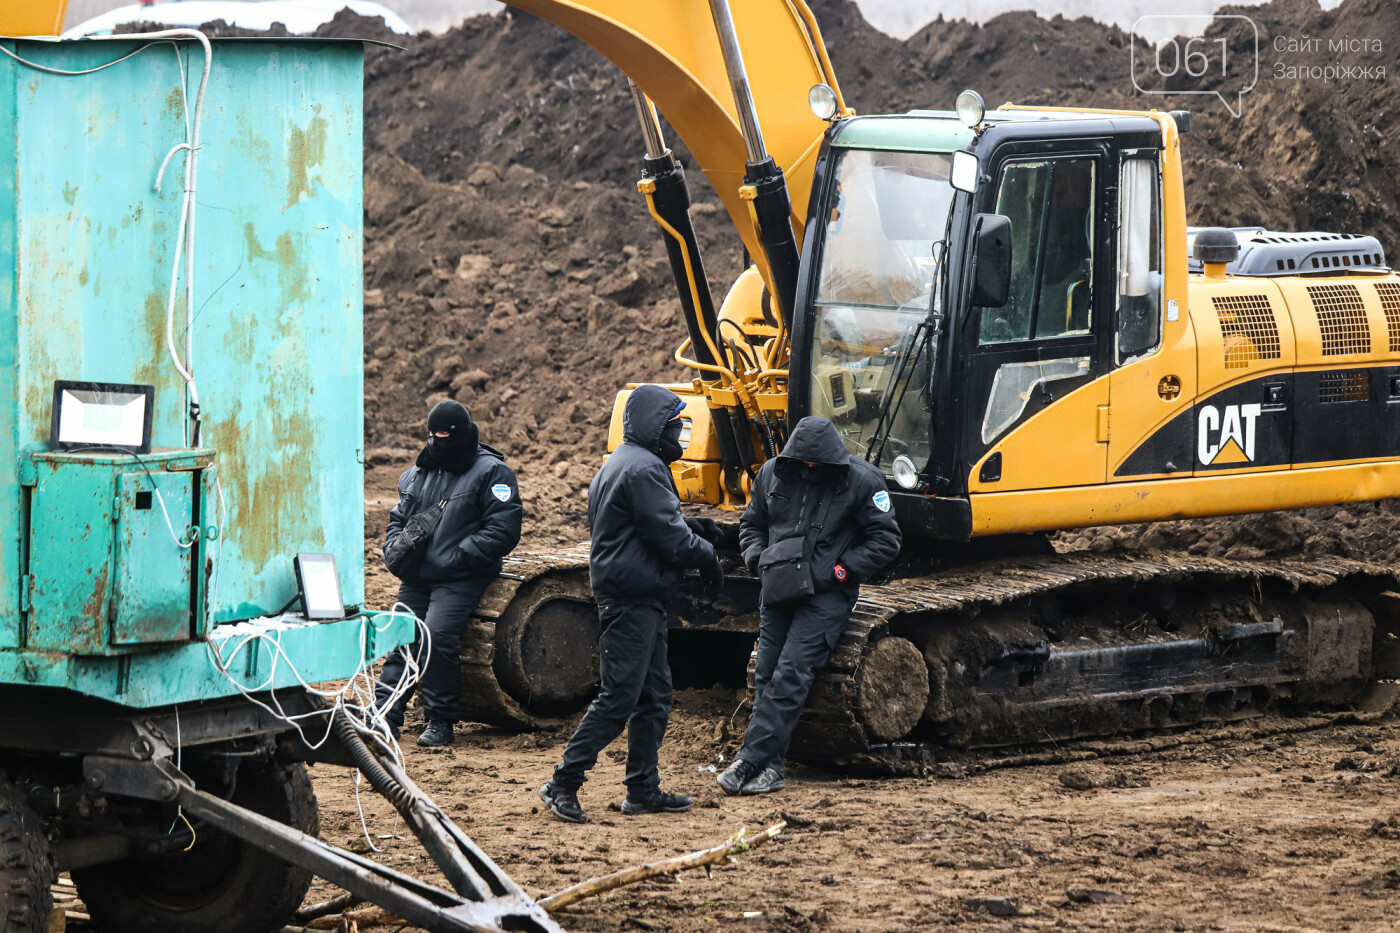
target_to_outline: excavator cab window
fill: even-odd
[[[893,458],[904,453],[922,464],[930,454],[931,419],[927,408],[931,353],[920,354],[916,365],[899,367],[931,309],[936,242],[944,239],[954,192],[949,182],[951,154],[851,149],[841,153],[826,213],[815,319],[813,323],[811,413],[834,420],[850,453],[864,457],[876,433],[886,434],[878,465],[887,471]]]
[[[982,309],[979,344],[985,345],[1089,334],[1092,324],[1093,290],[1093,252],[1096,181],[1096,164],[1093,158],[1062,158],[1045,160],[1011,162],[1003,169],[997,200],[997,213],[1007,216],[1012,222],[1012,274],[1009,300],[1002,309]]]

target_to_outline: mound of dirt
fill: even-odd
[[[443,35],[395,36],[378,21],[343,12],[320,34],[374,38],[408,45],[407,51],[370,47],[366,73],[366,429],[372,488],[392,491],[393,476],[416,452],[428,406],[449,395],[462,401],[522,473],[532,535],[543,544],[582,536],[583,492],[603,453],[614,393],[627,382],[689,380],[671,355],[685,334],[660,239],[634,187],[643,146],[622,73],[560,29],[528,15],[509,12],[471,19]],[[1388,0],[1350,0],[1326,12],[1313,0],[1282,0],[1238,10],[1257,23],[1261,55],[1258,83],[1237,120],[1212,98],[1159,98],[1137,94],[1130,77],[1130,36],[1091,20],[1008,13],[980,25],[939,19],[904,41],[872,29],[851,0],[813,0],[848,102],[864,113],[947,107],[963,87],[977,87],[989,102],[1120,107],[1193,106],[1193,127],[1183,141],[1190,222],[1373,233],[1393,252],[1400,247],[1400,152],[1392,139],[1400,91],[1395,80],[1278,78],[1277,65],[1385,65],[1371,49],[1400,46],[1400,5]],[[1393,557],[1382,533],[1391,507],[1356,506],[1343,510],[1083,532],[1062,536],[1061,547],[1166,546],[1221,553],[1240,548],[1272,553],[1343,553]],[[696,221],[717,296],[740,270],[740,245],[704,176],[691,172]],[[1253,50],[1239,20],[1206,37],[1226,39],[1233,55]],[[1275,52],[1278,37],[1317,40],[1316,54]],[[1367,39],[1367,52],[1328,54],[1332,40]],[[684,145],[671,132],[668,139],[687,163]]]
[[[505,13],[470,20],[447,34],[409,39],[410,51],[372,50],[367,71],[366,430],[372,461],[389,473],[410,458],[428,405],[450,395],[464,402],[483,423],[483,434],[522,466],[532,533],[552,542],[582,535],[582,494],[603,451],[614,391],[629,381],[687,379],[670,356],[684,335],[661,245],[633,188],[642,144],[621,73],[564,32],[528,15]],[[1279,0],[1246,10],[1264,39],[1259,83],[1236,121],[1215,101],[1198,105],[1185,146],[1190,221],[1373,233],[1393,249],[1400,244],[1400,205],[1394,183],[1400,157],[1389,139],[1400,94],[1393,81],[1279,81],[1272,76],[1271,37],[1370,37],[1392,49],[1400,39],[1400,7],[1384,0],[1352,0],[1325,12],[1313,0]],[[980,25],[937,21],[903,42],[872,29],[849,0],[821,0],[813,4],[849,102],[863,113],[948,106],[960,88],[977,87],[989,101],[1144,108],[1160,101],[1136,93],[1129,78],[1129,35],[1089,20],[1010,13]],[[1393,557],[1383,533],[1391,506],[1357,506],[1297,514],[1090,531],[1062,536],[1060,547],[1180,547],[1212,553],[1342,553]],[[690,179],[711,279],[719,294],[740,268],[737,241],[704,178],[694,171]],[[330,30],[356,35],[357,22],[347,14]]]

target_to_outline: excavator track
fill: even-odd
[[[552,717],[573,712],[587,702],[597,683],[597,642],[600,631],[588,582],[588,547],[583,545],[548,554],[517,552],[506,559],[501,575],[487,589],[461,640],[461,683],[463,716],[470,720],[510,728],[538,729],[558,722]]]
[[[849,625],[815,684],[789,751],[794,760],[895,768],[935,760],[944,750],[1004,748],[1242,720],[1276,709],[1347,708],[1377,676],[1400,676],[1393,650],[1382,644],[1400,618],[1400,576],[1388,566],[1336,558],[1257,561],[1161,554],[1077,554],[1001,558],[863,587]],[[587,581],[587,546],[547,554],[516,553],[484,597],[462,641],[463,715],[507,728],[542,728],[583,707],[596,689],[599,625]],[[683,586],[671,605],[673,627],[757,634],[757,583],[735,566],[724,598],[711,606],[698,603],[693,589]]]
[[[1240,720],[1286,704],[1346,706],[1359,697],[1373,677],[1372,650],[1379,615],[1389,617],[1388,591],[1398,584],[1393,568],[1334,558],[1261,562],[1158,554],[1118,555],[1073,554],[995,561],[862,589],[852,620],[816,684],[792,740],[791,757],[809,761],[871,763],[927,758],[933,749],[1002,747]],[[926,662],[922,671],[907,663],[916,654]]]

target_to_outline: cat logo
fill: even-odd
[[[1252,463],[1255,457],[1256,421],[1262,410],[1261,404],[1225,405],[1223,411],[1212,405],[1201,406],[1198,419],[1198,459],[1202,465],[1222,465]]]

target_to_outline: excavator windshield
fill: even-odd
[[[887,470],[894,457],[906,454],[921,467],[929,458],[931,426],[927,403],[931,352],[917,353],[913,345],[920,323],[928,318],[934,297],[935,243],[943,240],[954,193],[948,179],[950,154],[850,149],[838,154],[836,177],[826,208],[813,333],[811,413],[834,420],[850,453],[865,457],[877,431],[889,434],[879,451],[879,466]],[[900,367],[903,358],[917,359],[917,365]]]

